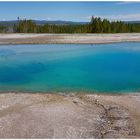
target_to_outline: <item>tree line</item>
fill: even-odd
[[[0,33],[2,33],[6,32],[6,29],[5,31],[6,27],[0,25]]]
[[[128,23],[120,21],[110,21],[106,19],[102,19],[99,17],[92,17],[90,22],[86,24],[72,25],[64,25],[50,24],[38,25],[31,20],[25,20],[27,19],[22,20],[18,18],[18,23],[13,26],[13,32],[18,33],[129,33],[140,32],[140,23]],[[1,33],[4,29],[6,32],[6,27],[0,26],[0,31]]]
[[[105,19],[102,20],[100,17],[92,17],[91,20],[90,25],[89,23],[90,28],[90,32],[93,33],[127,33],[136,32],[140,32],[140,22],[139,24],[137,23],[127,23],[120,21],[114,21],[110,22],[109,20]]]

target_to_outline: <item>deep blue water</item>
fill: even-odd
[[[113,93],[118,92],[136,92],[140,91],[140,42],[134,43],[127,43],[100,44],[96,45],[65,44],[41,45],[0,45],[0,92],[7,92],[11,91],[18,92],[109,92]]]

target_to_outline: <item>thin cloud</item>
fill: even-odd
[[[132,14],[122,15],[113,15],[106,17],[109,18],[111,20],[121,20],[125,21],[134,20],[140,20],[140,13],[136,14]]]

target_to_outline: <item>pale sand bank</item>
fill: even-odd
[[[0,93],[0,138],[140,138],[140,112],[139,108],[140,104],[140,95],[117,95],[115,96],[111,95],[104,95],[86,94],[88,95],[80,94],[71,94],[67,95],[51,94],[44,94],[10,93]]]
[[[124,42],[131,41],[136,42],[140,41],[140,33],[127,33],[109,34],[28,34],[22,34],[14,33],[12,34],[0,34],[0,44],[48,44],[46,43],[51,44],[56,43],[60,44],[67,43],[74,44],[78,43],[82,44],[107,43],[120,42]]]

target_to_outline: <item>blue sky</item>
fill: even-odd
[[[89,21],[92,15],[96,16],[100,16],[102,18],[107,18],[111,20],[126,20],[124,21],[131,20],[140,20],[140,2],[121,2],[117,1],[119,2],[0,2],[0,20],[13,20],[17,19],[18,15],[21,18],[33,19],[44,20],[58,20],[77,21]]]

